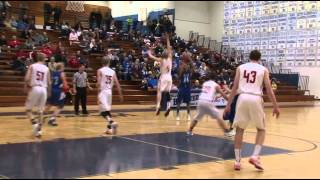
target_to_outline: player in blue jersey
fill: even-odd
[[[182,56],[181,55],[182,62],[180,66],[179,77],[179,82],[178,89],[179,87],[177,102],[177,119],[175,120],[179,121],[180,119],[180,109],[181,103],[185,102],[187,106],[187,110],[188,116],[187,118],[190,122],[191,118],[190,110],[191,94],[191,80],[193,72],[193,68],[192,61],[190,53],[184,52]]]
[[[64,71],[64,64],[62,63],[57,63],[55,69],[56,70],[51,73],[52,86],[51,87],[51,95],[48,100],[47,106],[45,112],[48,112],[51,108],[52,106],[56,107],[56,108],[53,113],[50,117],[48,123],[48,124],[52,126],[56,126],[58,125],[56,119],[56,118],[60,113],[62,110],[64,106],[65,98],[66,97],[65,92],[67,92],[69,88]]]

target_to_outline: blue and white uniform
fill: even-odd
[[[61,107],[61,109],[64,105],[65,98],[66,96],[62,89],[63,83],[61,76],[62,72],[58,71],[53,71],[51,75],[52,84],[51,89],[51,96],[48,100],[48,104],[55,106]]]

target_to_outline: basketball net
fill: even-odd
[[[66,10],[68,11],[83,12],[84,12],[84,2],[86,1],[67,1],[67,5]]]

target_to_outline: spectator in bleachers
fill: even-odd
[[[69,35],[69,40],[70,46],[74,44],[75,44],[79,43],[79,39],[78,35],[74,29],[72,29]]]
[[[24,20],[19,20],[17,24],[17,30],[20,31],[24,31],[28,29],[28,24],[23,21]]]
[[[44,36],[38,32],[34,32],[36,33],[33,35],[32,34],[32,39],[33,39],[36,46],[40,46],[44,44],[45,42]]]
[[[22,72],[20,73],[23,74],[26,72],[26,68],[27,69],[23,59],[20,57],[19,57],[15,59],[10,63],[12,69],[18,71]]]
[[[100,30],[100,35],[99,35],[102,40],[106,40],[108,36],[108,31],[106,26],[104,25],[102,28],[101,32]]]
[[[68,63],[71,68],[79,68],[81,64],[80,63],[75,54],[74,54],[70,56],[68,60]]]
[[[18,24],[18,23],[15,17],[16,16],[11,16],[11,18],[9,20],[7,25],[5,26],[10,27],[15,30],[16,28],[17,30]]]
[[[64,22],[61,26],[61,36],[62,38],[66,38],[69,36],[71,29],[70,31],[70,27],[68,23],[66,22]]]
[[[28,49],[33,49],[35,46],[35,44],[31,37],[27,37],[29,38],[25,41],[24,46],[23,48]]]
[[[104,51],[103,41],[100,39],[97,44],[97,51],[100,53]]]
[[[87,68],[88,64],[88,60],[82,55],[80,50],[78,50],[76,54],[76,57],[79,62],[81,65],[85,65]]]
[[[48,33],[44,31],[42,35],[43,37],[43,43],[48,43],[49,42],[49,38],[47,34]]]
[[[7,45],[11,47],[12,48],[16,48],[20,46],[21,44],[22,46],[22,43],[19,39],[18,41],[16,36],[12,36],[12,40],[9,41]]]
[[[64,63],[65,67],[67,64],[67,54],[64,47],[60,47],[58,51],[57,49],[54,56],[55,57],[55,61],[58,63],[60,62]]]
[[[28,29],[35,30],[36,30],[35,24],[34,20],[30,20],[30,23],[28,25]]]
[[[0,40],[0,46],[6,46],[7,44],[6,36],[5,35],[1,35]]]
[[[51,57],[49,63],[48,62],[48,67],[51,72],[55,71],[56,61],[55,63],[55,58],[53,57]]]
[[[50,43],[46,44],[41,48],[41,52],[45,54],[47,58],[49,58],[53,56],[53,50],[50,44],[48,44]]]
[[[83,49],[89,49],[90,39],[89,34],[87,33],[82,33],[82,40],[80,42],[79,46]]]

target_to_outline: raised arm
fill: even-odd
[[[117,77],[115,74],[114,76],[113,76],[116,87],[117,87],[118,93],[120,97],[120,102],[123,102],[124,100],[121,87]]]
[[[277,119],[280,115],[280,112],[278,104],[273,90],[272,89],[271,82],[270,84],[269,72],[270,71],[266,70],[264,76],[264,83],[267,93],[268,96],[270,100],[273,104],[273,116],[276,116]]]
[[[170,44],[170,38],[168,33],[166,33],[166,39],[167,45],[168,57],[171,58],[172,58],[173,54],[172,47]]]
[[[150,58],[155,61],[160,62],[163,60],[160,58],[158,58],[152,55],[151,50],[148,50],[148,54],[149,58]]]

